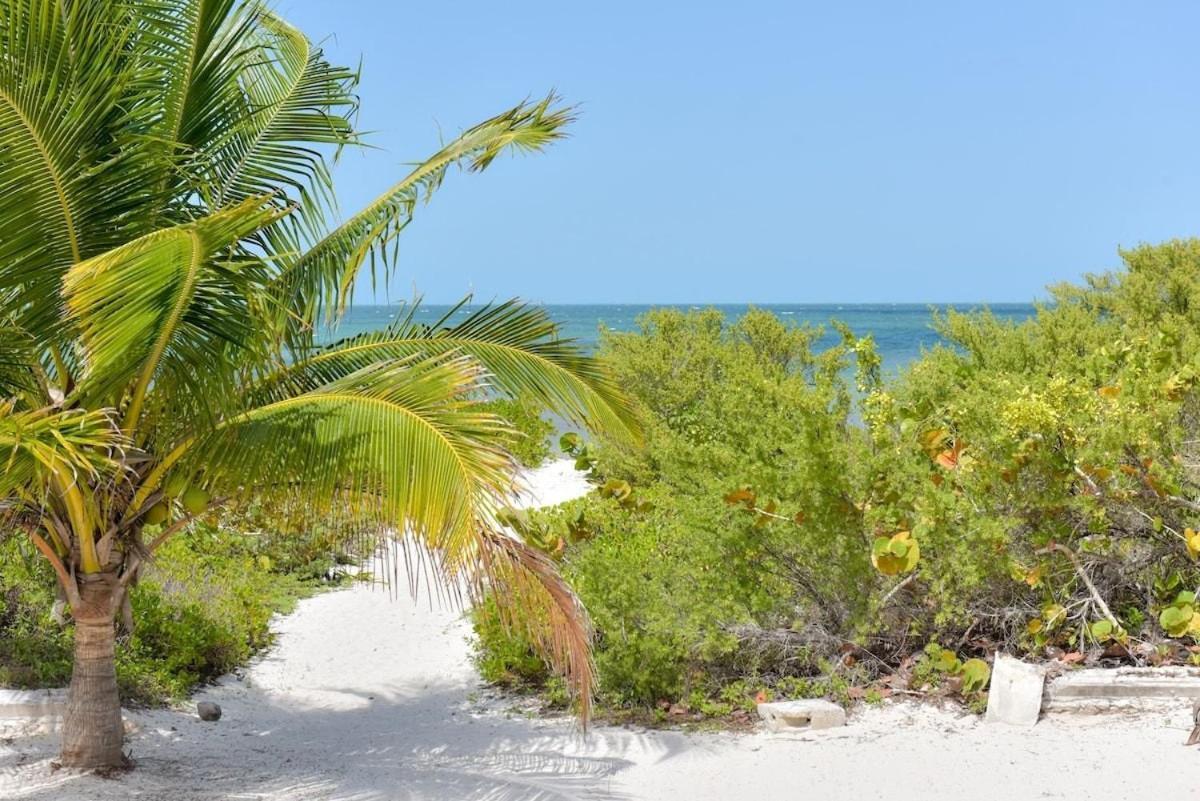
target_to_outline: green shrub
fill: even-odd
[[[556,426],[546,418],[544,408],[531,398],[519,397],[498,399],[489,403],[489,410],[508,421],[518,432],[518,438],[511,443],[509,449],[522,465],[532,468],[540,466],[550,454],[549,438]]]
[[[635,333],[606,335],[601,349],[640,407],[647,431],[645,447],[631,450],[603,441],[572,447],[600,487],[621,487],[541,518],[531,542],[562,543],[553,553],[594,618],[602,700],[610,705],[647,707],[665,701],[724,709],[723,689],[756,684],[774,693],[863,682],[894,672],[890,681],[923,681],[936,664],[921,650],[931,642],[960,642],[951,674],[965,699],[980,707],[988,654],[1003,647],[1036,656],[1073,650],[1075,661],[1184,662],[1200,628],[1192,597],[1200,582],[1200,241],[1188,240],[1124,252],[1125,270],[1052,289],[1052,299],[1027,322],[1003,322],[987,312],[943,315],[936,324],[946,343],[925,353],[897,377],[884,380],[872,343],[839,327],[840,341],[819,351],[820,329],[796,328],[758,310],[731,322],[715,311],[653,310]],[[481,653],[505,653],[502,630],[481,630]]]
[[[622,503],[621,493],[602,493],[550,515],[545,521],[572,542],[560,565],[591,614],[598,634],[596,653],[602,699],[611,706],[642,706],[699,695],[716,698],[727,683],[758,672],[779,673],[777,663],[763,664],[770,649],[746,648],[743,640],[764,623],[786,630],[802,614],[793,595],[794,570],[810,570],[827,584],[852,583],[869,573],[869,559],[835,537],[853,511],[840,498],[851,477],[844,468],[854,448],[844,437],[851,410],[851,390],[842,377],[852,352],[849,341],[820,355],[811,350],[822,331],[790,328],[764,312],[754,312],[734,326],[724,327],[717,312],[654,311],[645,318],[641,334],[608,336],[605,346],[622,382],[646,408],[647,447],[630,453],[598,443],[595,474],[602,486],[610,475],[629,479],[638,503]],[[795,534],[767,529],[724,502],[732,476],[778,498],[807,499],[811,524],[797,544]],[[478,625],[483,654],[506,654],[502,630]],[[779,547],[789,551],[796,546],[810,550],[808,565],[774,563],[764,558]],[[816,662],[793,648],[785,674],[816,671]],[[816,598],[806,603],[816,613]]]
[[[49,564],[35,554],[32,547],[20,537],[6,538],[0,533],[0,686],[31,688],[64,685],[70,676],[72,660],[72,642],[70,634],[52,620],[55,580]]]
[[[926,354],[893,386],[876,388],[866,400],[877,485],[867,497],[866,523],[879,529],[911,528],[924,545],[920,600],[934,614],[914,616],[926,636],[961,632],[980,619],[996,641],[1038,650],[1050,645],[1082,650],[1097,644],[1091,625],[1105,613],[1078,573],[1084,570],[1109,608],[1123,610],[1124,620],[1106,621],[1150,641],[1164,635],[1151,620],[1174,596],[1153,587],[1169,579],[1193,589],[1200,580],[1186,535],[1197,518],[1189,500],[1200,492],[1194,467],[1197,411],[1196,379],[1200,353],[1200,243],[1191,240],[1125,252],[1126,272],[1089,278],[1085,287],[1055,287],[1053,302],[1024,324],[1004,323],[987,314],[946,316],[939,326],[950,345]],[[1067,614],[1046,616],[1044,610],[1066,608]],[[948,454],[954,457],[950,466],[938,462]]]
[[[537,656],[534,646],[519,633],[503,625],[495,601],[487,599],[472,610],[472,619],[478,643],[475,652],[476,666],[485,681],[512,689],[540,688],[549,678],[551,674],[542,659]]]
[[[278,563],[265,556],[263,538],[202,525],[168,542],[130,594],[137,628],[118,637],[117,672],[123,698],[132,703],[156,704],[185,697],[196,686],[232,670],[270,643],[269,622],[274,613],[290,611],[295,602],[321,585],[311,580],[276,570]],[[71,625],[61,626],[51,619],[53,577],[47,564],[22,550],[28,546],[18,537],[0,543],[0,685],[23,687],[63,686],[70,681],[72,645]]]

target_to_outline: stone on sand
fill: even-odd
[[[200,719],[206,721],[219,721],[222,715],[222,710],[219,704],[208,701],[202,701],[197,704],[197,714]]]

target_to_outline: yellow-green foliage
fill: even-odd
[[[1181,637],[1187,634],[1200,632],[1200,617],[1196,613],[1196,595],[1192,592],[1180,592],[1171,604],[1163,609],[1159,617],[1159,622],[1164,631],[1172,637]]]
[[[599,635],[596,650],[603,699],[615,705],[652,705],[663,699],[685,698],[695,691],[717,694],[728,681],[758,672],[759,657],[742,650],[740,627],[765,622],[786,629],[809,613],[845,614],[833,588],[861,583],[873,573],[869,550],[836,533],[854,525],[859,513],[847,500],[855,479],[846,469],[857,446],[847,438],[853,392],[841,377],[851,355],[846,344],[818,354],[812,348],[820,332],[792,329],[765,312],[755,312],[728,328],[716,312],[659,311],[645,317],[642,334],[610,336],[605,346],[620,380],[642,404],[647,427],[647,446],[634,452],[567,437],[563,443],[577,459],[577,467],[594,473],[599,492],[544,520],[554,534],[537,525],[529,541],[548,544],[593,617]],[[732,475],[759,488],[763,497],[801,501],[807,522],[801,530],[772,525],[725,503]],[[819,598],[796,599],[793,588],[800,579],[770,555],[804,552],[795,569],[812,570],[811,585],[830,590]],[[482,624],[482,658],[508,651],[493,627]],[[793,653],[794,673],[816,670],[816,659]],[[497,675],[506,671],[493,661],[487,663]]]
[[[871,562],[879,572],[887,576],[893,576],[903,573],[911,573],[917,566],[920,556],[919,544],[907,530],[888,537],[883,535],[875,538],[871,548]]]
[[[923,546],[923,590],[935,603],[934,627],[960,628],[978,611],[1026,606],[1034,629],[1030,644],[1084,645],[1082,631],[1102,616],[1066,551],[1073,553],[1113,609],[1140,609],[1126,629],[1146,616],[1145,600],[1155,581],[1178,572],[1184,585],[1194,587],[1198,579],[1188,526],[1195,513],[1179,497],[1198,495],[1192,466],[1196,403],[1196,369],[1200,362],[1200,244],[1190,240],[1125,252],[1126,271],[1089,278],[1084,287],[1056,287],[1052,299],[1031,321],[1009,324],[986,314],[949,314],[938,323],[949,344],[920,358],[896,383],[875,389],[868,421],[882,490],[866,498],[866,522],[883,527],[909,526]],[[1041,609],[1059,610],[1069,597],[1085,602],[1066,619],[1056,613],[1051,627]],[[933,431],[956,451],[927,449]]]
[[[647,446],[631,451],[603,442],[569,443],[612,498],[592,497],[570,513],[587,521],[588,537],[564,537],[556,557],[596,619],[601,686],[610,702],[648,704],[754,677],[766,680],[853,665],[900,667],[913,649],[930,642],[968,642],[943,672],[960,677],[964,693],[975,693],[987,683],[985,652],[1002,646],[1041,655],[1049,645],[1090,657],[1182,660],[1200,626],[1193,593],[1200,584],[1200,474],[1200,242],[1188,239],[1124,252],[1124,269],[1059,288],[1028,322],[1010,322],[982,313],[942,315],[935,322],[945,340],[895,377],[884,379],[871,343],[846,333],[823,351],[815,348],[820,332],[788,326],[763,311],[729,322],[715,311],[649,313],[636,333],[607,335],[603,349],[646,420]],[[651,506],[641,512],[616,502],[626,488]]]

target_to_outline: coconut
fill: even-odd
[[[167,481],[164,487],[164,493],[167,497],[174,498],[178,497],[184,493],[188,488],[188,477],[180,473],[171,476]]]
[[[160,525],[168,520],[169,512],[168,504],[162,503],[158,503],[150,508],[144,515],[143,522],[148,525]]]
[[[183,494],[181,500],[184,507],[190,514],[197,515],[202,513],[208,506],[210,499],[210,495],[202,489],[193,487],[186,490]]]

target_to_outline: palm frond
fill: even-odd
[[[62,341],[65,333],[58,321],[58,286],[64,272],[74,263],[114,246],[143,231],[156,208],[146,184],[163,166],[143,136],[147,108],[136,100],[146,93],[146,69],[132,54],[138,25],[129,12],[130,4],[108,0],[86,3],[63,3],[58,0],[6,0],[0,10],[0,298],[6,302],[0,316],[7,316],[44,341]]]
[[[562,577],[555,566],[544,554],[492,528],[486,528],[481,531],[469,570],[472,594],[476,603],[486,597],[494,602],[504,624],[524,636],[555,671],[565,678],[575,697],[582,722],[586,726],[590,716],[596,688],[595,666],[591,658],[593,632],[587,613],[579,599]]]
[[[429,325],[417,322],[418,303],[401,310],[389,328],[352,337],[302,357],[263,379],[255,390],[267,397],[309,391],[373,364],[416,356],[455,353],[469,354],[488,370],[493,388],[511,396],[524,395],[536,399],[548,409],[591,428],[634,438],[640,436],[640,426],[629,402],[602,361],[588,355],[572,340],[559,338],[557,325],[543,308],[514,301],[484,305],[459,322],[450,322],[466,300]]]
[[[15,495],[37,498],[44,496],[50,474],[66,474],[81,478],[117,474],[121,468],[115,455],[126,443],[106,411],[69,410],[53,412],[43,410],[19,412],[9,403],[0,405],[0,498]]]
[[[238,0],[139,0],[137,5],[141,22],[140,52],[163,80],[159,98],[160,113],[152,137],[174,154],[185,158],[202,150],[245,110],[239,80],[248,58],[253,58],[255,25],[262,10],[261,3]]]
[[[442,183],[449,168],[460,164],[473,173],[483,170],[505,151],[537,151],[565,135],[564,127],[574,119],[572,109],[561,107],[553,94],[539,102],[521,104],[470,129],[412,171],[408,175],[297,258],[285,261],[275,290],[278,297],[294,315],[312,325],[322,316],[340,315],[352,296],[353,284],[365,262],[371,261],[373,273],[378,265],[383,268],[382,278],[386,279],[392,259],[388,246],[412,219],[417,203],[428,200]]]
[[[368,368],[305,393],[264,404],[227,421],[189,447],[173,472],[195,477],[221,494],[247,493],[295,505],[350,525],[372,524],[418,535],[429,548],[454,550],[471,532],[477,518],[513,489],[515,463],[499,444],[507,441],[512,432],[502,420],[484,411],[476,396],[483,388],[484,374],[472,360],[459,356],[411,359]]]
[[[5,397],[32,391],[35,387],[34,367],[36,360],[34,351],[35,343],[33,339],[17,327],[0,324],[0,401]]]
[[[93,403],[110,397],[119,401],[124,389],[133,391],[126,424],[136,421],[148,386],[161,369],[170,370],[174,387],[213,394],[212,378],[233,370],[220,368],[231,346],[243,346],[252,336],[254,319],[246,299],[253,291],[242,285],[261,265],[255,258],[244,262],[216,260],[222,252],[232,257],[232,248],[244,237],[276,219],[279,213],[262,198],[253,198],[190,223],[157,231],[74,266],[66,276],[64,287],[69,314],[78,326],[86,364],[76,397]]]
[[[298,212],[289,218],[302,224],[304,234],[316,239],[325,214],[334,207],[333,187],[325,154],[318,147],[340,148],[358,141],[351,122],[359,104],[353,92],[359,76],[352,70],[331,65],[302,33],[273,14],[263,13],[256,33],[261,44],[239,78],[248,103],[247,113],[205,147],[204,157],[214,198],[210,205],[219,208],[247,197],[279,193],[284,200],[295,205]],[[293,251],[300,240],[292,239]]]

